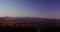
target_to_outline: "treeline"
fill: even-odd
[[[36,28],[32,27],[31,28],[29,27],[22,27],[18,26],[20,27],[17,27],[13,26],[15,27],[7,26],[1,26],[0,28],[0,32],[36,32]]]
[[[33,27],[27,26],[23,27],[20,25],[19,24],[17,28],[16,24],[13,24],[13,26],[7,26],[9,25],[2,26],[0,22],[0,32],[60,32],[60,27],[54,26],[49,26],[51,27],[47,26],[43,26],[45,27],[41,26],[40,28],[32,26]]]
[[[15,23],[14,25],[13,23],[13,26],[7,26],[9,25],[2,26],[0,22],[0,32],[37,32],[37,28],[33,27],[28,27],[30,26],[26,27],[23,27],[19,25],[18,26],[17,28]]]

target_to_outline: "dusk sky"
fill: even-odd
[[[48,18],[60,18],[60,0],[0,0],[0,16],[4,16],[5,18],[5,16],[18,17],[25,17],[30,16],[31,17],[35,17]]]

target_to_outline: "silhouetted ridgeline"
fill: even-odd
[[[11,19],[10,19],[6,18],[8,19],[1,18],[0,21],[0,32],[60,32],[60,20],[58,19],[47,19],[35,18],[24,18],[20,19],[22,18],[18,19],[14,19],[13,20]]]
[[[37,28],[33,27],[28,27],[30,26],[26,27],[27,26],[23,27],[19,25],[18,26],[17,28],[16,24],[12,24],[14,25],[12,26],[5,25],[5,26],[0,25],[0,32],[37,32]]]
[[[17,25],[17,24],[13,24],[13,26],[8,26],[8,25],[2,26],[0,22],[0,32],[47,32],[48,31],[48,32],[57,32],[57,31],[60,32],[60,27],[59,26],[45,26],[43,27],[43,25],[39,25],[39,27],[36,27],[38,24],[36,24],[34,23],[35,25],[32,26],[30,26],[27,24],[23,28],[23,25],[20,25],[21,24]],[[35,26],[36,25],[36,26]]]

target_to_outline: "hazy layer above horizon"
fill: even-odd
[[[0,0],[0,16],[6,17],[5,16],[18,17],[27,17],[27,16],[31,17],[35,17],[48,18],[60,18],[60,14],[59,16],[60,12],[60,8],[59,10],[60,6],[60,0]]]

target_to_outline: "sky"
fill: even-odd
[[[34,17],[47,18],[60,18],[60,0],[0,0],[0,16],[6,17],[5,16],[18,17],[25,17],[29,16],[30,17]]]

